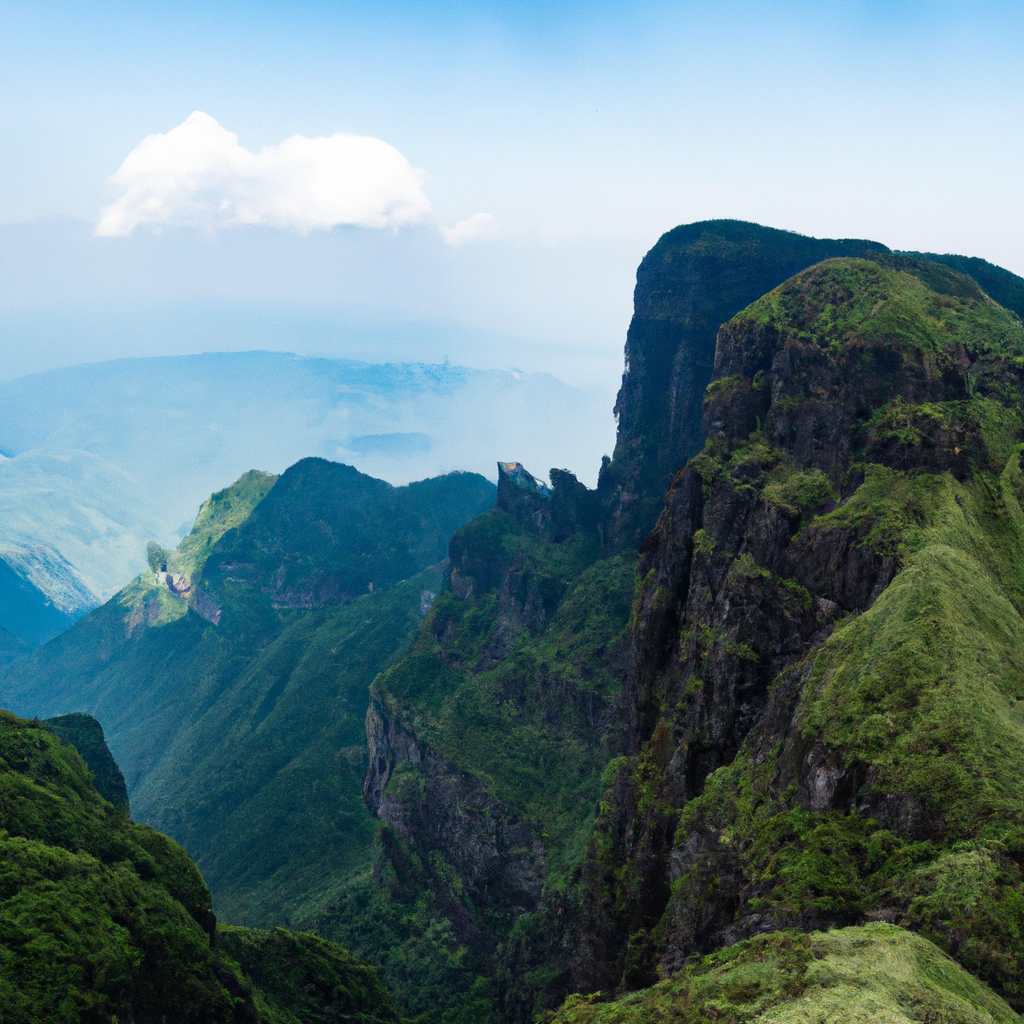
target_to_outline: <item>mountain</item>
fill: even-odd
[[[705,955],[749,957],[736,941],[781,929],[854,928],[849,941],[902,963],[928,947],[867,925],[892,921],[925,937],[1017,1005],[1021,880],[1016,855],[1019,654],[1020,468],[1024,328],[1016,314],[992,302],[974,280],[936,263],[861,244],[855,256],[828,257],[740,309],[727,309],[706,386],[678,384],[686,408],[703,408],[703,421],[684,445],[667,420],[621,407],[616,461],[638,452],[637,481],[666,471],[675,450],[681,466],[636,563],[621,532],[631,521],[630,492],[603,484],[593,493],[562,471],[543,486],[520,466],[502,467],[497,507],[453,536],[448,590],[434,603],[409,651],[371,687],[366,798],[381,824],[374,890],[347,893],[317,924],[379,965],[403,1004],[422,1010],[408,990],[426,987],[411,961],[448,983],[445,1020],[530,1020],[557,1007],[568,992],[621,993],[649,985]],[[759,267],[773,233],[730,221],[730,245],[716,245],[717,222],[680,231],[726,262],[692,291],[734,280],[745,235]],[[620,402],[642,404],[676,386],[667,372],[630,357]],[[627,1019],[625,1004],[603,1011],[591,1000],[561,1011],[566,1019]],[[924,987],[934,953],[911,972]],[[949,1019],[972,1019],[940,996]],[[682,362],[693,336],[676,332]],[[463,969],[444,975],[443,951]],[[956,971],[941,983],[962,992]],[[635,1014],[655,1013],[654,994]],[[650,301],[641,277],[638,308]]]
[[[153,829],[130,822],[126,807],[113,807],[92,785],[90,771],[76,749],[44,726],[0,712],[0,894],[0,1016],[12,1024],[33,1024],[44,1021],[135,1021],[139,1024],[238,1024],[318,1024],[323,1021],[357,1019],[368,1024],[399,1024],[401,1017],[373,971],[331,943],[279,930],[259,933],[217,928],[207,888],[183,849]]]
[[[72,567],[53,549],[37,545],[27,549],[8,549],[0,551],[0,629],[13,636],[3,647],[7,656],[0,655],[3,662],[8,662],[51,638],[74,622],[96,604],[91,592],[84,586]]]
[[[477,474],[456,473],[396,488],[341,464],[306,458],[277,478],[254,470],[205,502],[192,530],[173,553],[151,547],[152,568],[102,606],[16,665],[0,683],[0,702],[26,715],[46,716],[84,710],[99,719],[123,772],[136,817],[171,834],[193,854],[215,894],[218,912],[241,925],[301,923],[348,878],[372,862],[374,824],[360,796],[366,765],[365,717],[368,687],[374,676],[401,654],[441,585],[448,538],[462,523],[493,504],[495,487]]]
[[[5,673],[0,697],[28,715],[94,709],[124,767],[133,802],[196,855],[224,912],[241,925],[299,924],[373,965],[405,1014],[427,1024],[753,1020],[1009,1021],[1024,1003],[1024,809],[1020,808],[1024,503],[1024,324],[967,273],[866,242],[822,242],[730,220],[671,231],[641,265],[614,451],[593,491],[564,469],[537,480],[521,462],[499,462],[497,494],[480,478],[454,477],[399,489],[314,459],[281,475],[252,474],[212,498],[177,551],[149,548],[151,573]],[[237,961],[255,972],[293,947],[236,933]],[[1009,303],[1022,281],[968,261]],[[316,978],[296,969],[293,993]]]
[[[47,548],[71,567],[79,597],[65,609],[78,616],[111,596],[146,568],[144,553],[148,540],[172,549],[186,533],[205,497],[253,466],[276,474],[303,457],[316,456],[353,465],[362,471],[398,484],[463,468],[493,476],[494,453],[513,452],[550,464],[597,463],[603,450],[611,447],[613,424],[604,403],[545,374],[476,370],[448,364],[372,364],[265,352],[247,352],[113,361],[44,372],[0,384],[0,553]],[[62,588],[43,573],[32,580],[56,606],[61,606]]]
[[[619,425],[613,460],[602,468],[600,488],[612,498],[606,529],[614,546],[636,548],[652,527],[674,473],[702,448],[701,404],[703,392],[711,379],[718,327],[745,306],[806,267],[829,258],[856,256],[864,252],[889,252],[880,242],[819,239],[735,220],[713,220],[680,226],[663,235],[642,261],[637,273],[633,316],[626,339],[625,370],[615,407]]]

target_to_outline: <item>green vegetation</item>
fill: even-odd
[[[82,713],[74,713],[69,715],[57,716],[46,721],[46,726],[63,740],[75,748],[86,763],[93,776],[93,784],[104,799],[127,814],[130,807],[124,779],[106,744],[101,726],[93,717]]]
[[[2,694],[30,714],[84,707],[101,717],[127,771],[135,812],[193,850],[216,895],[218,911],[241,925],[286,924],[320,933],[220,928],[218,950],[210,951],[211,901],[202,877],[173,842],[92,796],[91,779],[116,796],[91,718],[65,714],[52,728],[75,742],[94,774],[50,733],[45,749],[74,775],[83,818],[34,765],[32,743],[3,755],[18,772],[35,771],[37,793],[0,774],[0,821],[15,898],[30,900],[5,926],[18,953],[11,984],[67,1015],[113,1013],[139,971],[169,985],[151,961],[150,940],[195,972],[174,997],[216,1008],[249,1005],[266,1021],[479,1024],[536,1019],[559,1004],[575,978],[609,977],[619,999],[575,995],[553,1016],[566,1024],[775,1020],[1011,1021],[1024,996],[1024,505],[1023,324],[964,277],[941,266],[878,253],[819,264],[754,302],[722,332],[723,376],[704,395],[713,434],[673,493],[640,572],[621,541],[662,498],[652,491],[610,526],[611,470],[598,496],[554,472],[551,496],[515,495],[492,512],[493,487],[465,473],[397,488],[319,459],[304,460],[278,479],[254,472],[211,498],[177,552],[150,549],[150,573],[7,675]],[[714,238],[679,237],[660,248],[661,261],[747,263],[759,253],[722,221]],[[652,291],[632,345],[648,330],[669,354],[671,273]],[[65,945],[52,947],[60,989],[15,925],[53,919]],[[650,452],[666,440],[657,430],[616,451]],[[652,457],[631,480],[649,483],[665,468]],[[800,261],[809,247],[787,236],[785,258]],[[668,967],[684,964],[674,976],[634,994]],[[830,253],[870,243],[819,243]]]
[[[449,537],[470,517],[493,504],[494,486],[475,473],[454,473],[398,488],[358,472],[352,467],[319,459],[304,459],[289,469],[243,522],[225,533],[202,568],[203,586],[215,591],[226,585],[243,583],[271,597],[276,606],[304,608],[336,604],[408,578],[446,557]]]
[[[377,864],[346,886],[336,904],[316,923],[318,931],[354,950],[361,958],[376,965],[389,990],[410,1018],[419,1024],[497,1024],[499,1018],[484,960],[459,940],[450,918],[451,906],[444,903],[453,880],[451,871],[436,854],[426,862],[399,840],[391,829],[382,825],[376,837]]]
[[[193,595],[177,596],[155,574],[145,575],[37,655],[8,680],[7,698],[34,712],[84,706],[101,718],[128,774],[135,815],[173,834],[194,852],[216,894],[218,912],[243,925],[311,923],[338,900],[360,898],[373,862],[375,823],[361,797],[367,757],[364,723],[370,680],[401,655],[443,582],[443,567],[423,568],[443,555],[442,535],[494,500],[492,484],[464,473],[398,489],[331,464],[309,459],[280,480],[252,472],[205,503],[191,534],[167,560],[168,572],[182,574],[193,587]],[[316,1021],[363,1013],[342,1000],[323,1016],[309,1015],[290,988],[270,987],[255,1000],[272,1021]],[[353,979],[329,982],[341,966],[325,962],[299,984],[352,990]],[[270,946],[248,934],[248,952],[262,960],[289,959],[291,938]],[[216,625],[190,610],[198,587],[220,614]],[[355,597],[346,600],[359,573],[371,576]],[[411,566],[414,575],[399,583],[388,576]],[[159,833],[146,831],[154,859]],[[267,583],[286,579],[285,594]],[[376,546],[359,546],[372,531]]]
[[[393,1002],[370,969],[331,943],[285,932],[229,934],[217,950],[212,943],[211,897],[196,867],[177,844],[147,826],[131,824],[124,810],[105,801],[91,783],[92,776],[80,754],[45,727],[0,711],[0,1016],[6,1024],[42,1024],[54,1021],[176,1020],[186,1024],[227,1024],[241,1020],[310,1024],[352,1019],[369,1024],[399,1021]]]
[[[168,559],[168,571],[187,575],[193,592],[179,597],[153,574],[143,575],[108,603],[24,662],[4,682],[2,699],[30,715],[84,708],[101,720],[128,781],[135,816],[173,835],[194,854],[214,892],[218,913],[241,925],[308,925],[372,867],[375,823],[361,796],[367,761],[364,723],[371,679],[402,654],[444,582],[443,565],[428,566],[445,554],[441,535],[493,502],[494,487],[482,478],[462,473],[397,489],[323,460],[306,460],[279,479],[252,472],[205,503],[192,533]],[[314,600],[313,607],[289,607],[267,578],[285,578]],[[354,565],[377,582],[348,600]],[[414,569],[410,578],[384,586],[395,565]],[[356,551],[353,541],[373,530],[377,547]],[[195,613],[196,591],[208,598],[206,619]],[[270,572],[274,557],[280,559],[280,575]]]
[[[928,261],[911,262],[879,254],[870,259],[828,260],[756,301],[732,322],[740,329],[746,320],[769,323],[792,338],[826,348],[855,344],[855,352],[875,346],[937,354],[961,343],[973,352],[1006,354],[1024,358],[1024,327],[1017,316],[991,301],[971,279]]]
[[[871,924],[825,932],[768,934],[731,946],[704,958],[656,986],[606,1003],[573,995],[552,1019],[555,1024],[738,1024],[755,1020],[784,1024],[833,1024],[888,1022],[895,1024],[997,1024],[1011,1024],[1019,1019],[1006,1003],[939,952],[930,942],[889,924]]]
[[[373,693],[402,719],[415,721],[417,735],[455,766],[480,780],[504,808],[535,825],[543,837],[553,885],[584,853],[607,753],[579,698],[589,694],[610,702],[621,682],[609,665],[611,653],[627,626],[634,588],[634,559],[623,555],[599,561],[593,539],[584,533],[557,545],[498,510],[468,523],[453,541],[453,552],[473,568],[475,582],[492,585],[464,601],[449,590],[437,600],[406,657],[376,681]],[[513,608],[505,606],[498,587],[503,583],[512,596]]]
[[[278,480],[277,476],[252,469],[244,474],[231,486],[215,493],[204,502],[188,535],[184,538],[175,553],[165,553],[164,561],[169,561],[169,568],[179,572],[189,578],[204,565],[215,545],[227,531],[239,527],[266,496]],[[151,562],[150,567],[155,572],[160,568]]]
[[[221,953],[237,963],[257,987],[256,1004],[263,1018],[271,1024],[339,1024],[343,1021],[355,1024],[401,1024],[402,1019],[392,998],[379,982],[376,972],[336,945],[310,934],[290,932],[280,928],[266,931],[221,926],[217,931],[217,944]]]
[[[828,636],[776,678],[774,716],[792,700],[791,733],[779,733],[780,723],[756,727],[734,761],[707,777],[699,796],[678,809],[663,803],[660,744],[670,723],[664,719],[639,757],[622,763],[607,781],[629,774],[637,788],[637,814],[666,814],[675,822],[674,847],[708,852],[683,858],[667,909],[649,938],[657,950],[672,940],[673,923],[718,914],[742,930],[757,915],[779,927],[825,921],[856,925],[875,915],[918,931],[1017,1006],[1024,1001],[1024,881],[1019,864],[1024,848],[1024,805],[1018,784],[1024,769],[1024,504],[1020,370],[1024,363],[1024,329],[1017,317],[992,303],[972,282],[938,266],[880,256],[823,263],[762,298],[727,326],[745,367],[768,366],[781,346],[793,346],[795,370],[777,373],[762,427],[747,438],[713,437],[691,464],[703,479],[706,500],[744,493],[786,516],[809,545],[833,535],[896,565],[900,571],[865,612],[842,617]],[[792,438],[790,424],[814,415],[827,424],[832,394],[824,368],[864,388],[845,461],[802,440],[773,449],[767,438]],[[724,562],[735,587],[772,577],[747,551],[731,554],[701,528],[692,538],[695,555]],[[687,623],[684,633],[735,656],[745,655],[716,623]],[[811,594],[796,581],[779,581],[804,609],[812,608]],[[933,385],[955,365],[965,379],[968,398],[955,384]],[[701,690],[687,684],[678,716]],[[902,390],[931,394],[932,401],[911,401]]]
[[[502,895],[501,880],[488,892],[464,861],[455,834],[433,846],[385,827],[377,836],[378,857],[374,867],[316,926],[377,965],[401,1004],[418,1019],[455,1024],[477,1024],[501,1018],[495,972],[518,973],[521,958],[542,960],[505,984],[504,997],[532,1002],[558,975],[568,951],[551,945],[558,905],[579,899],[579,878],[605,763],[604,724],[621,681],[620,667],[635,582],[634,559],[624,556],[601,559],[595,536],[581,533],[555,544],[544,529],[495,509],[471,521],[452,538],[452,584],[432,606],[407,654],[374,682],[373,697],[382,714],[414,731],[418,741],[443,761],[451,786],[428,798],[423,763],[399,759],[383,796],[408,821],[429,822],[450,811],[469,815],[487,836],[493,819],[521,821],[520,845],[502,855],[531,860],[534,842],[544,853],[538,869],[539,906],[517,917],[507,902],[526,898],[520,893]],[[471,796],[481,784],[487,797]]]

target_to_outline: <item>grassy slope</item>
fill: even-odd
[[[875,1022],[936,1024],[1010,1024],[1019,1019],[1009,1006],[920,937],[890,925],[876,924],[808,934],[778,933],[756,937],[708,956],[654,987],[608,1003],[596,1003],[576,995],[552,1019],[557,1024],[705,1024],[726,1021],[736,1024],[754,1020],[784,1024],[870,1024]]]
[[[795,722],[804,742],[825,742],[841,763],[867,779],[860,795],[889,794],[932,822],[916,840],[910,823],[903,839],[880,827],[869,813],[813,812],[796,806],[792,790],[778,791],[775,753],[749,742],[734,763],[709,777],[704,794],[683,808],[676,835],[677,846],[694,830],[713,830],[736,856],[752,909],[795,924],[807,913],[855,922],[872,910],[919,930],[1013,1000],[1024,994],[1024,889],[1019,863],[1024,853],[1024,803],[1019,784],[1024,765],[1024,574],[1021,557],[1024,540],[1020,368],[1024,354],[1024,331],[1018,319],[978,295],[931,291],[929,276],[853,263],[815,269],[765,297],[741,315],[818,345],[840,360],[855,346],[886,345],[940,360],[961,344],[971,353],[979,397],[915,405],[896,399],[869,414],[859,433],[860,456],[897,444],[899,459],[920,464],[970,451],[968,479],[922,470],[903,471],[863,461],[863,483],[837,509],[813,516],[827,495],[819,486],[806,504],[805,523],[850,525],[860,530],[865,544],[900,557],[902,570],[866,613],[840,621],[832,635],[809,655]],[[709,482],[757,454],[764,468],[762,496],[775,503],[808,483],[809,475],[794,476],[789,453],[769,450],[760,434],[724,459],[713,443],[694,461]],[[675,881],[673,899],[662,923],[700,903],[698,869]]]
[[[190,531],[171,558],[168,566],[170,570],[180,572],[189,578],[204,565],[218,540],[229,530],[239,527],[272,489],[278,478],[272,474],[251,470],[244,474],[231,486],[213,494],[202,505]]]
[[[547,594],[554,613],[539,631],[523,625],[513,627],[502,654],[488,653],[502,624],[496,587],[467,602],[446,591],[434,606],[409,655],[375,682],[375,692],[403,718],[415,721],[417,735],[459,768],[477,777],[512,813],[541,827],[551,868],[560,880],[585,850],[593,806],[600,795],[600,774],[607,757],[597,733],[560,696],[567,689],[609,700],[617,693],[618,681],[603,659],[627,624],[634,583],[631,557],[620,556],[596,562],[592,539],[580,535],[562,544],[551,544],[502,513],[491,512],[463,528],[455,543],[488,551],[499,573],[513,564],[524,591]]]

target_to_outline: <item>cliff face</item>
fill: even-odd
[[[704,390],[711,379],[718,328],[747,305],[798,272],[826,258],[856,256],[865,251],[888,252],[885,246],[870,241],[817,239],[741,221],[715,220],[680,226],[662,236],[638,267],[633,314],[625,346],[625,370],[615,409],[619,425],[613,460],[603,468],[599,486],[606,506],[606,542],[614,549],[638,546],[656,520],[664,494],[676,472],[704,445],[701,405]]]
[[[46,721],[46,726],[64,741],[74,747],[82,757],[93,776],[93,784],[102,797],[115,807],[127,814],[129,810],[129,801],[124,778],[106,743],[101,724],[90,715],[83,713],[73,713],[52,718]]]
[[[793,926],[805,929],[883,919],[919,929],[1013,1001],[1021,999],[1024,950],[1016,939],[1022,805],[1012,780],[1024,731],[1018,705],[1024,654],[1024,580],[1018,567],[1024,531],[1020,461],[1024,327],[968,279],[934,263],[878,254],[871,259],[827,261],[793,278],[722,327],[703,411],[708,443],[674,479],[656,527],[642,548],[629,666],[621,701],[623,753],[604,798],[591,849],[580,987],[634,987],[746,935]]]
[[[363,794],[380,823],[376,899],[386,892],[393,917],[423,921],[427,932],[452,936],[451,955],[469,967],[469,977],[445,976],[448,1013],[453,1021],[526,1020],[557,1004],[568,990],[581,860],[601,790],[601,771],[609,757],[617,682],[624,666],[624,636],[635,581],[631,557],[601,558],[595,497],[568,472],[552,472],[550,489],[517,464],[500,464],[497,507],[458,530],[450,544],[449,586],[433,603],[408,654],[373,683],[367,721],[370,760]],[[351,902],[331,910],[321,924],[327,933],[368,950],[367,940],[355,935]],[[401,941],[411,952],[412,936]]]

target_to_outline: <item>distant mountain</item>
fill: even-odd
[[[40,546],[27,549],[0,550],[0,628],[24,644],[0,642],[0,660],[5,649],[14,656],[46,641],[64,629],[97,603],[65,560],[56,551]]]
[[[281,475],[250,472],[205,502],[192,530],[174,552],[150,548],[151,568],[109,601],[13,667],[0,684],[0,704],[39,717],[66,715],[53,726],[66,730],[70,712],[84,711],[98,718],[126,779],[135,816],[170,833],[196,857],[216,896],[218,910],[239,924],[306,923],[354,875],[372,862],[374,822],[361,797],[366,765],[365,715],[373,676],[399,657],[442,586],[449,535],[494,502],[495,486],[477,474],[457,473],[397,487],[323,459],[304,459]]]
[[[280,353],[252,352],[115,361],[46,372],[0,384],[0,549],[52,550],[69,565],[75,579],[72,616],[114,593],[145,568],[145,547],[150,539],[171,548],[184,536],[205,496],[252,467],[277,474],[302,457],[318,456],[346,463],[396,484],[461,469],[493,476],[495,459],[515,455],[541,465],[595,464],[612,441],[613,423],[602,403],[548,375],[474,370],[452,365],[384,364],[305,358]],[[37,574],[32,580],[57,607],[61,605],[64,583]]]

